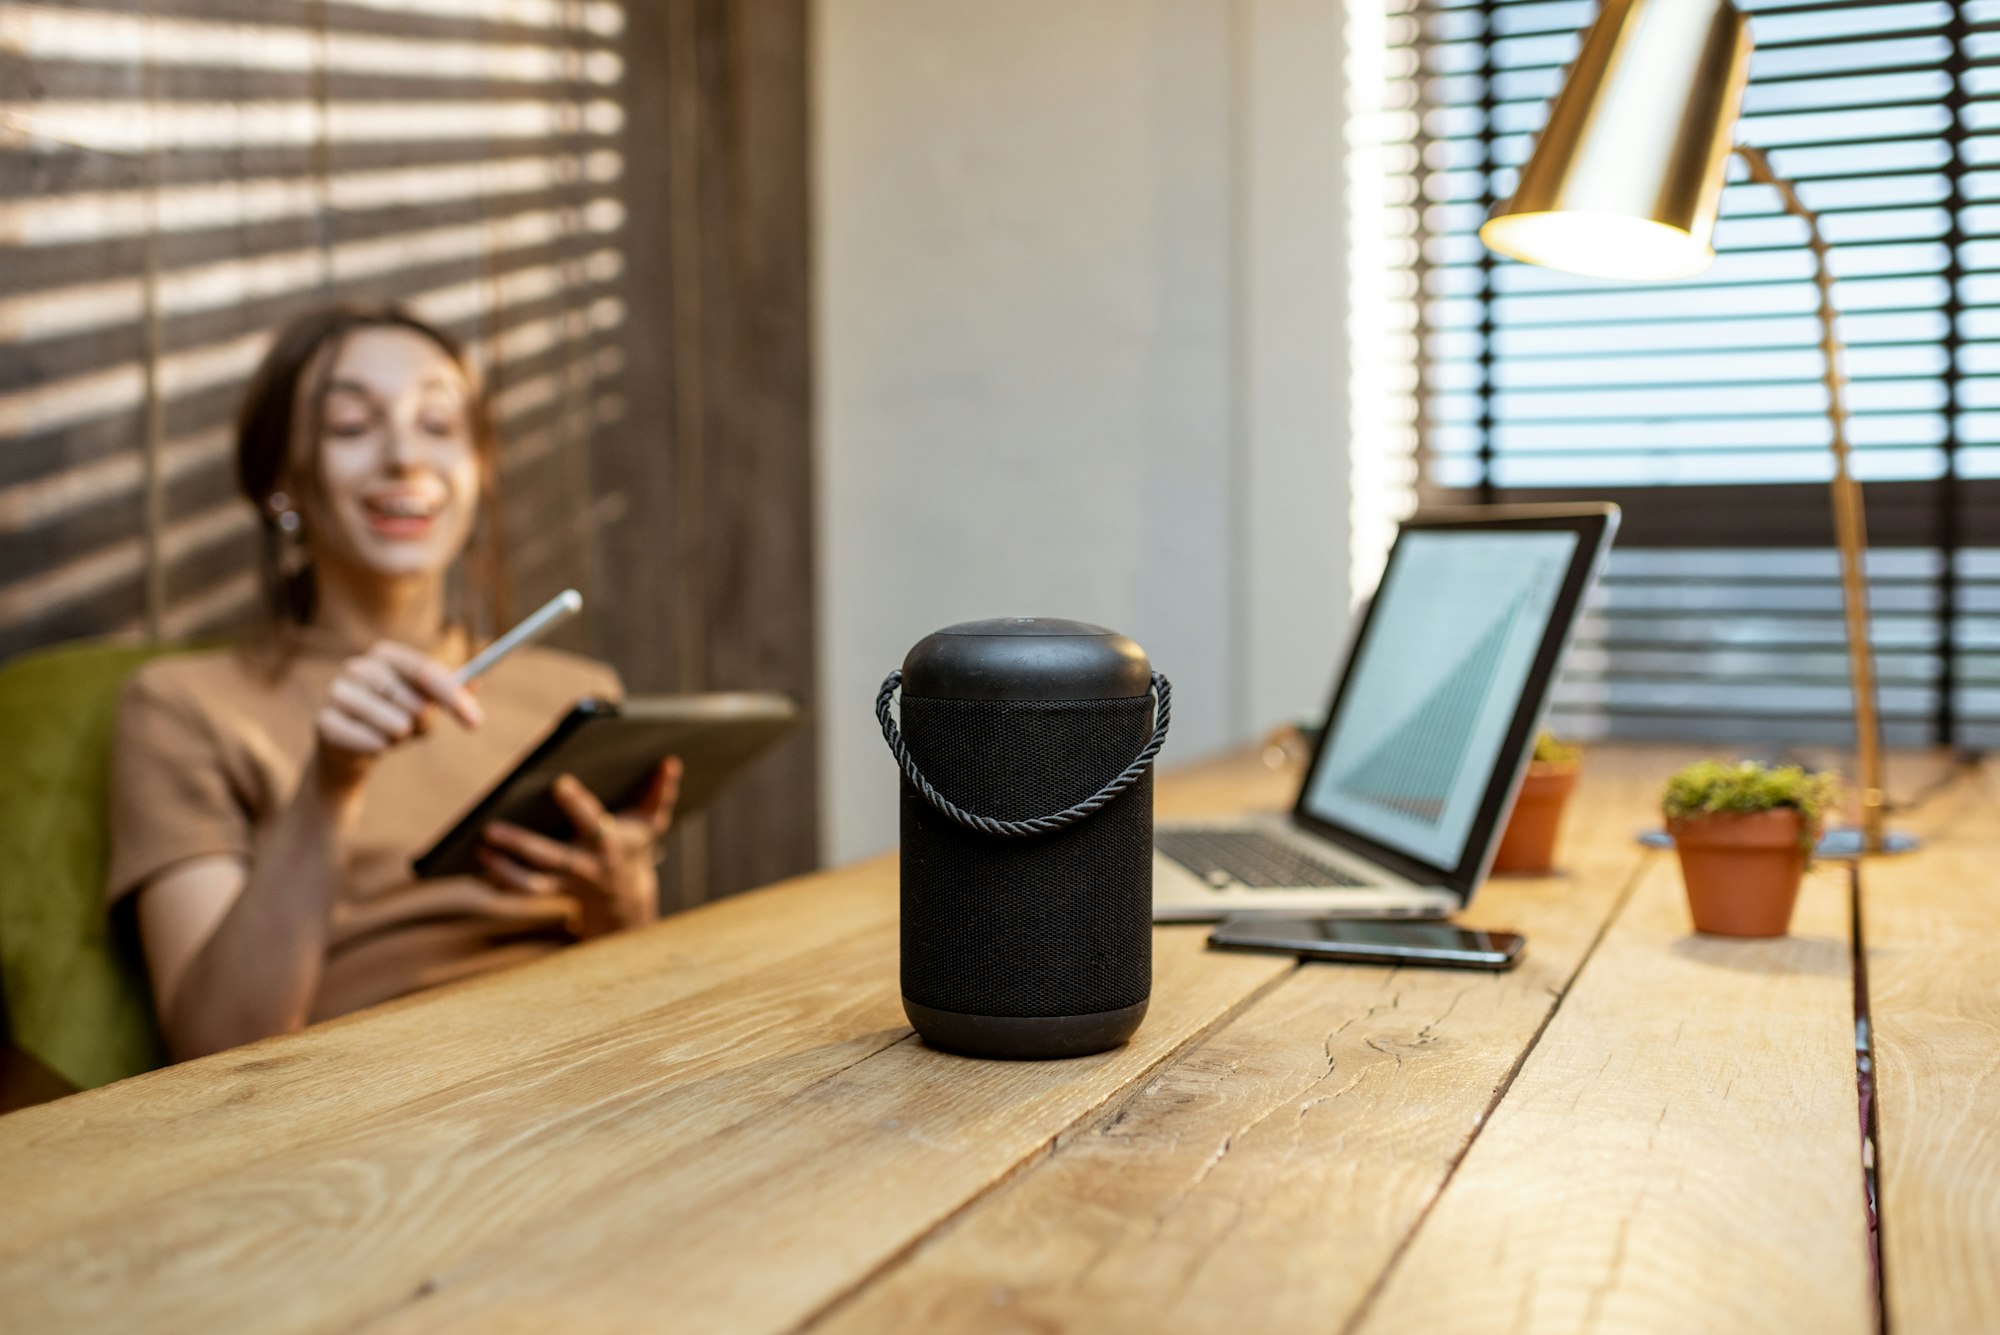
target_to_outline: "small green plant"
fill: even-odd
[[[1544,731],[1537,734],[1532,758],[1535,762],[1553,764],[1566,764],[1578,761],[1582,749],[1577,745],[1559,740],[1551,733]]]
[[[1810,773],[1797,766],[1768,767],[1753,761],[1728,762],[1704,759],[1677,772],[1668,780],[1663,796],[1663,812],[1669,823],[1723,813],[1754,813],[1789,807],[1801,812],[1801,841],[1809,856],[1828,806],[1838,799],[1838,777],[1829,773]]]

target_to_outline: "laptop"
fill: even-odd
[[[1153,866],[1156,921],[1206,921],[1246,915],[1442,918],[1464,907],[1487,872],[1582,604],[1608,551],[1620,517],[1616,506],[1507,506],[1425,512],[1401,525],[1376,593],[1365,609],[1292,811],[1158,826]]]

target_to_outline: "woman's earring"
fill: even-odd
[[[279,528],[288,534],[296,535],[302,526],[302,520],[285,492],[272,492],[268,502],[275,516],[275,520]]]

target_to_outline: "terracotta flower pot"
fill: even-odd
[[[1573,760],[1560,762],[1535,761],[1530,764],[1491,867],[1494,873],[1546,873],[1553,869],[1562,813],[1577,780],[1579,763]]]
[[[1695,929],[1708,934],[1742,937],[1776,937],[1787,932],[1805,866],[1801,813],[1789,807],[1754,813],[1720,813],[1668,823],[1681,865]]]

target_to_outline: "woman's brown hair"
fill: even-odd
[[[237,422],[236,457],[239,488],[255,507],[259,518],[260,570],[269,628],[277,638],[312,621],[317,599],[312,563],[294,557],[297,535],[283,528],[272,498],[287,490],[294,500],[316,493],[323,400],[329,373],[344,340],[356,330],[387,327],[412,331],[436,345],[462,371],[469,389],[468,423],[481,473],[478,521],[465,555],[465,591],[458,610],[476,636],[495,634],[508,613],[503,554],[497,437],[487,399],[464,347],[456,337],[394,304],[341,303],[315,309],[293,320],[277,334],[248,385]],[[304,446],[294,459],[295,440]]]

